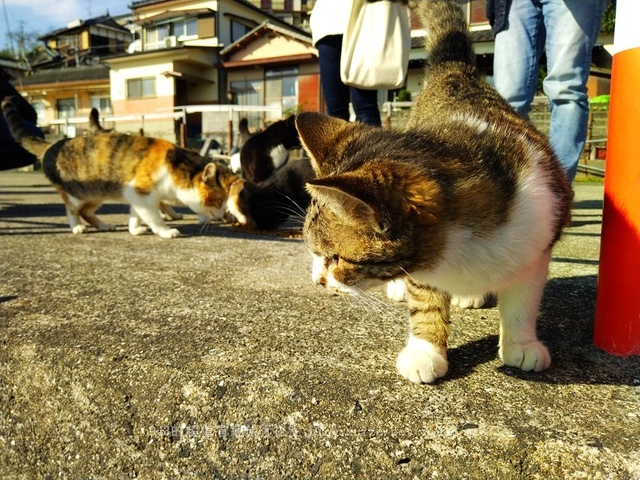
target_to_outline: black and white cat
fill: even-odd
[[[276,122],[260,132],[252,134],[243,144],[240,153],[241,172],[244,179],[254,183],[259,183],[266,180],[278,169],[288,162],[290,149],[301,147],[295,124],[295,116],[291,116],[286,119]]]

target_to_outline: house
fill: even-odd
[[[320,86],[320,80],[316,49],[312,45],[311,36],[304,32],[282,27],[267,20],[219,52],[222,59],[221,65],[227,73],[228,97],[230,103],[241,105],[264,105],[278,108],[276,117],[270,118],[268,113],[261,119],[266,123],[305,110],[315,111],[324,109]],[[247,115],[252,126],[261,126],[256,116]]]
[[[308,22],[311,10],[314,0],[246,0],[260,9],[268,12],[289,24],[295,26],[304,30],[308,30]]]
[[[94,107],[105,113],[111,113],[109,68],[100,61],[108,56],[124,52],[133,40],[132,33],[107,14],[87,20],[74,20],[64,28],[56,30],[39,38],[45,43],[31,61],[31,73],[20,78],[15,84],[18,88],[38,112],[39,124],[48,125],[59,120],[79,116],[88,117],[90,109]]]
[[[297,105],[297,98],[290,98],[289,82],[291,62],[281,59],[280,47],[298,52],[304,49],[305,61],[312,63],[313,50],[310,46],[310,37],[303,31],[243,0],[138,0],[131,4],[139,39],[129,52],[104,60],[110,68],[111,100],[115,116],[145,114],[144,129],[149,135],[175,139],[178,129],[177,119],[191,106],[213,106],[245,101],[268,106],[276,101],[280,104]],[[270,88],[279,83],[280,89],[255,98],[248,96],[246,86],[259,78],[254,71],[240,73],[229,64],[226,69],[221,51],[239,41],[231,51],[231,55],[237,54],[248,37],[252,39],[254,34],[261,38],[269,38],[269,34],[288,39],[278,44],[271,54],[274,58],[270,63],[280,63],[279,67],[263,74],[279,77],[264,82]],[[228,143],[226,132],[230,120],[228,111],[212,109],[207,113],[197,111],[186,116],[187,138],[198,138],[204,134],[218,136],[219,143]],[[117,130],[134,129],[140,119],[124,120],[118,119]],[[281,119],[282,111],[273,116]]]
[[[112,20],[108,15],[87,21],[76,21],[43,37],[42,53],[33,66],[35,73],[19,80],[16,84],[38,110],[43,125],[59,122],[66,117],[87,118],[91,106],[99,108],[107,127],[123,131],[136,131],[143,129],[146,134],[178,141],[183,132],[192,145],[204,136],[214,137],[228,151],[235,143],[233,133],[240,117],[247,116],[253,129],[300,110],[325,110],[317,60],[308,29],[308,21],[312,0],[136,0],[131,3],[132,14]],[[481,76],[492,83],[493,37],[485,13],[485,0],[458,0],[466,11]],[[421,45],[424,32],[416,16],[412,15],[412,48],[408,74],[404,88],[414,95],[421,90],[424,79],[425,55]],[[590,95],[608,93],[608,70],[611,56],[601,47],[611,39],[603,35],[594,51],[594,61],[600,66],[589,85]],[[395,99],[396,91],[380,91],[380,103]]]

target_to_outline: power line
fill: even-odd
[[[3,9],[5,20],[7,31],[7,35],[9,42],[10,46],[11,54],[15,56],[15,51],[13,43],[13,37],[11,33],[9,21],[6,6],[5,0],[2,0]]]

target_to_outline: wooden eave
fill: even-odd
[[[256,60],[223,61],[221,64],[224,68],[229,70],[250,67],[257,66],[261,66],[273,64],[292,63],[300,63],[314,61],[316,57],[312,52],[307,54],[302,54],[255,59]]]

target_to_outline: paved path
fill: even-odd
[[[539,333],[550,349],[554,364],[545,373],[528,374],[502,367],[497,357],[497,310],[455,311],[448,377],[433,386],[416,386],[398,377],[394,361],[407,332],[405,306],[388,303],[380,291],[360,301],[330,296],[310,283],[310,258],[301,240],[249,235],[218,224],[201,233],[193,213],[175,224],[186,236],[166,241],[151,235],[133,237],[126,232],[126,207],[106,205],[104,218],[119,225],[118,231],[74,236],[69,232],[60,199],[40,174],[1,172],[0,181],[0,478],[127,478],[282,479],[286,478],[583,479],[640,479],[640,358],[614,358],[591,346],[603,190],[601,185],[577,184],[573,224],[556,249],[539,321]]]

